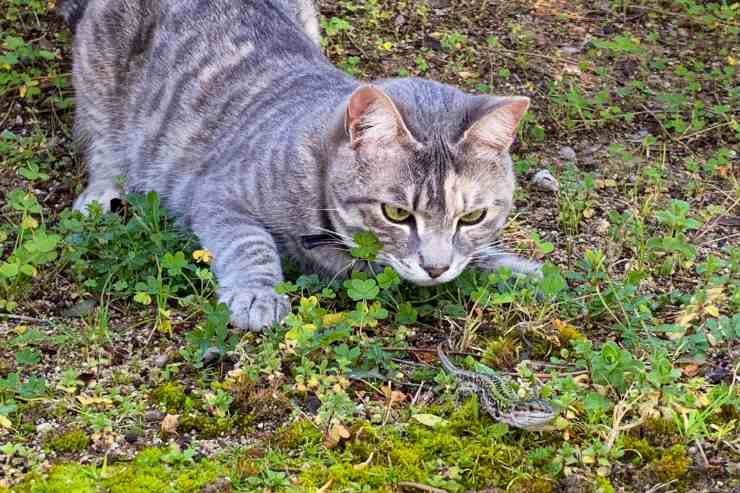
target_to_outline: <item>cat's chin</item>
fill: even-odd
[[[448,279],[438,278],[434,279],[430,278],[425,280],[416,280],[406,279],[409,281],[418,286],[427,287],[434,286],[446,283],[451,281],[453,279]]]

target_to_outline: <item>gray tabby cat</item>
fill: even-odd
[[[290,309],[286,298],[275,293],[274,286],[282,280],[280,255],[290,257],[304,268],[330,277],[345,273],[353,263],[346,249],[356,231],[372,230],[385,246],[377,263],[391,266],[405,279],[423,286],[452,281],[469,263],[488,270],[504,265],[521,272],[538,272],[538,264],[496,250],[496,237],[511,208],[515,183],[508,149],[530,101],[523,97],[500,98],[468,95],[448,85],[412,78],[384,80],[371,85],[361,83],[331,65],[320,50],[317,17],[310,0],[66,0],[59,9],[75,30],[74,74],[77,102],[76,129],[89,166],[89,185],[74,204],[81,211],[94,200],[106,207],[123,192],[117,186],[123,176],[127,192],[156,191],[181,223],[191,228],[214,257],[213,269],[220,285],[219,298],[230,307],[235,326],[257,330],[281,320]]]

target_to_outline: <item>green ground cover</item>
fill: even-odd
[[[469,272],[446,286],[422,289],[402,283],[392,270],[329,283],[293,271],[280,289],[292,297],[294,310],[285,325],[260,335],[232,332],[225,307],[216,304],[207,255],[187,233],[176,229],[155,195],[132,197],[118,214],[80,216],[69,207],[84,185],[84,167],[74,149],[70,131],[74,105],[70,74],[70,33],[53,14],[53,0],[0,0],[0,492],[200,492],[257,491],[378,492],[402,491],[497,492],[736,491],[740,486],[740,197],[737,111],[740,95],[737,72],[740,20],[739,3],[685,0],[599,1],[320,1],[324,50],[341,68],[360,78],[416,75],[452,83],[475,93],[530,95],[533,107],[522,125],[513,151],[520,186],[505,241],[511,250],[547,263],[543,280],[518,278],[505,270],[491,274]],[[456,398],[454,380],[441,371],[433,349],[442,341],[450,341],[456,365],[472,369],[484,365],[512,378],[522,395],[535,388],[556,407],[558,417],[544,431],[526,432],[492,421],[474,397]],[[541,169],[549,170],[561,185],[558,193],[539,190],[531,178]],[[355,255],[371,257],[377,246],[367,237]]]

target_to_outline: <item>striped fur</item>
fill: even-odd
[[[101,0],[67,1],[62,6],[69,21],[84,11],[76,26],[73,73],[77,100],[76,131],[89,167],[89,184],[74,205],[82,211],[93,200],[108,206],[123,176],[127,192],[156,191],[181,223],[191,228],[215,257],[213,268],[220,285],[220,299],[229,305],[236,326],[257,330],[282,318],[290,307],[272,288],[282,279],[280,256],[289,256],[305,268],[330,276],[343,275],[353,262],[340,244],[305,250],[299,238],[331,230],[348,244],[353,233],[370,228],[386,244],[378,263],[392,265],[404,278],[422,285],[449,281],[474,260],[492,268],[501,258],[495,252],[494,238],[511,208],[514,179],[506,149],[526,105],[525,100],[471,96],[449,86],[421,79],[393,79],[366,86],[333,67],[320,51],[315,12],[309,0]],[[381,203],[391,203],[415,212],[415,223],[393,224],[382,213]],[[459,226],[458,217],[479,207],[489,210],[485,220],[477,226]],[[531,265],[514,261],[514,268],[529,269]]]

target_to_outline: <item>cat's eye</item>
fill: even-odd
[[[473,225],[481,222],[485,218],[487,211],[486,209],[479,209],[461,216],[459,220],[461,224],[468,225]]]
[[[382,209],[385,216],[389,221],[396,223],[402,223],[407,221],[411,218],[412,214],[408,211],[402,208],[388,204],[383,204]]]

